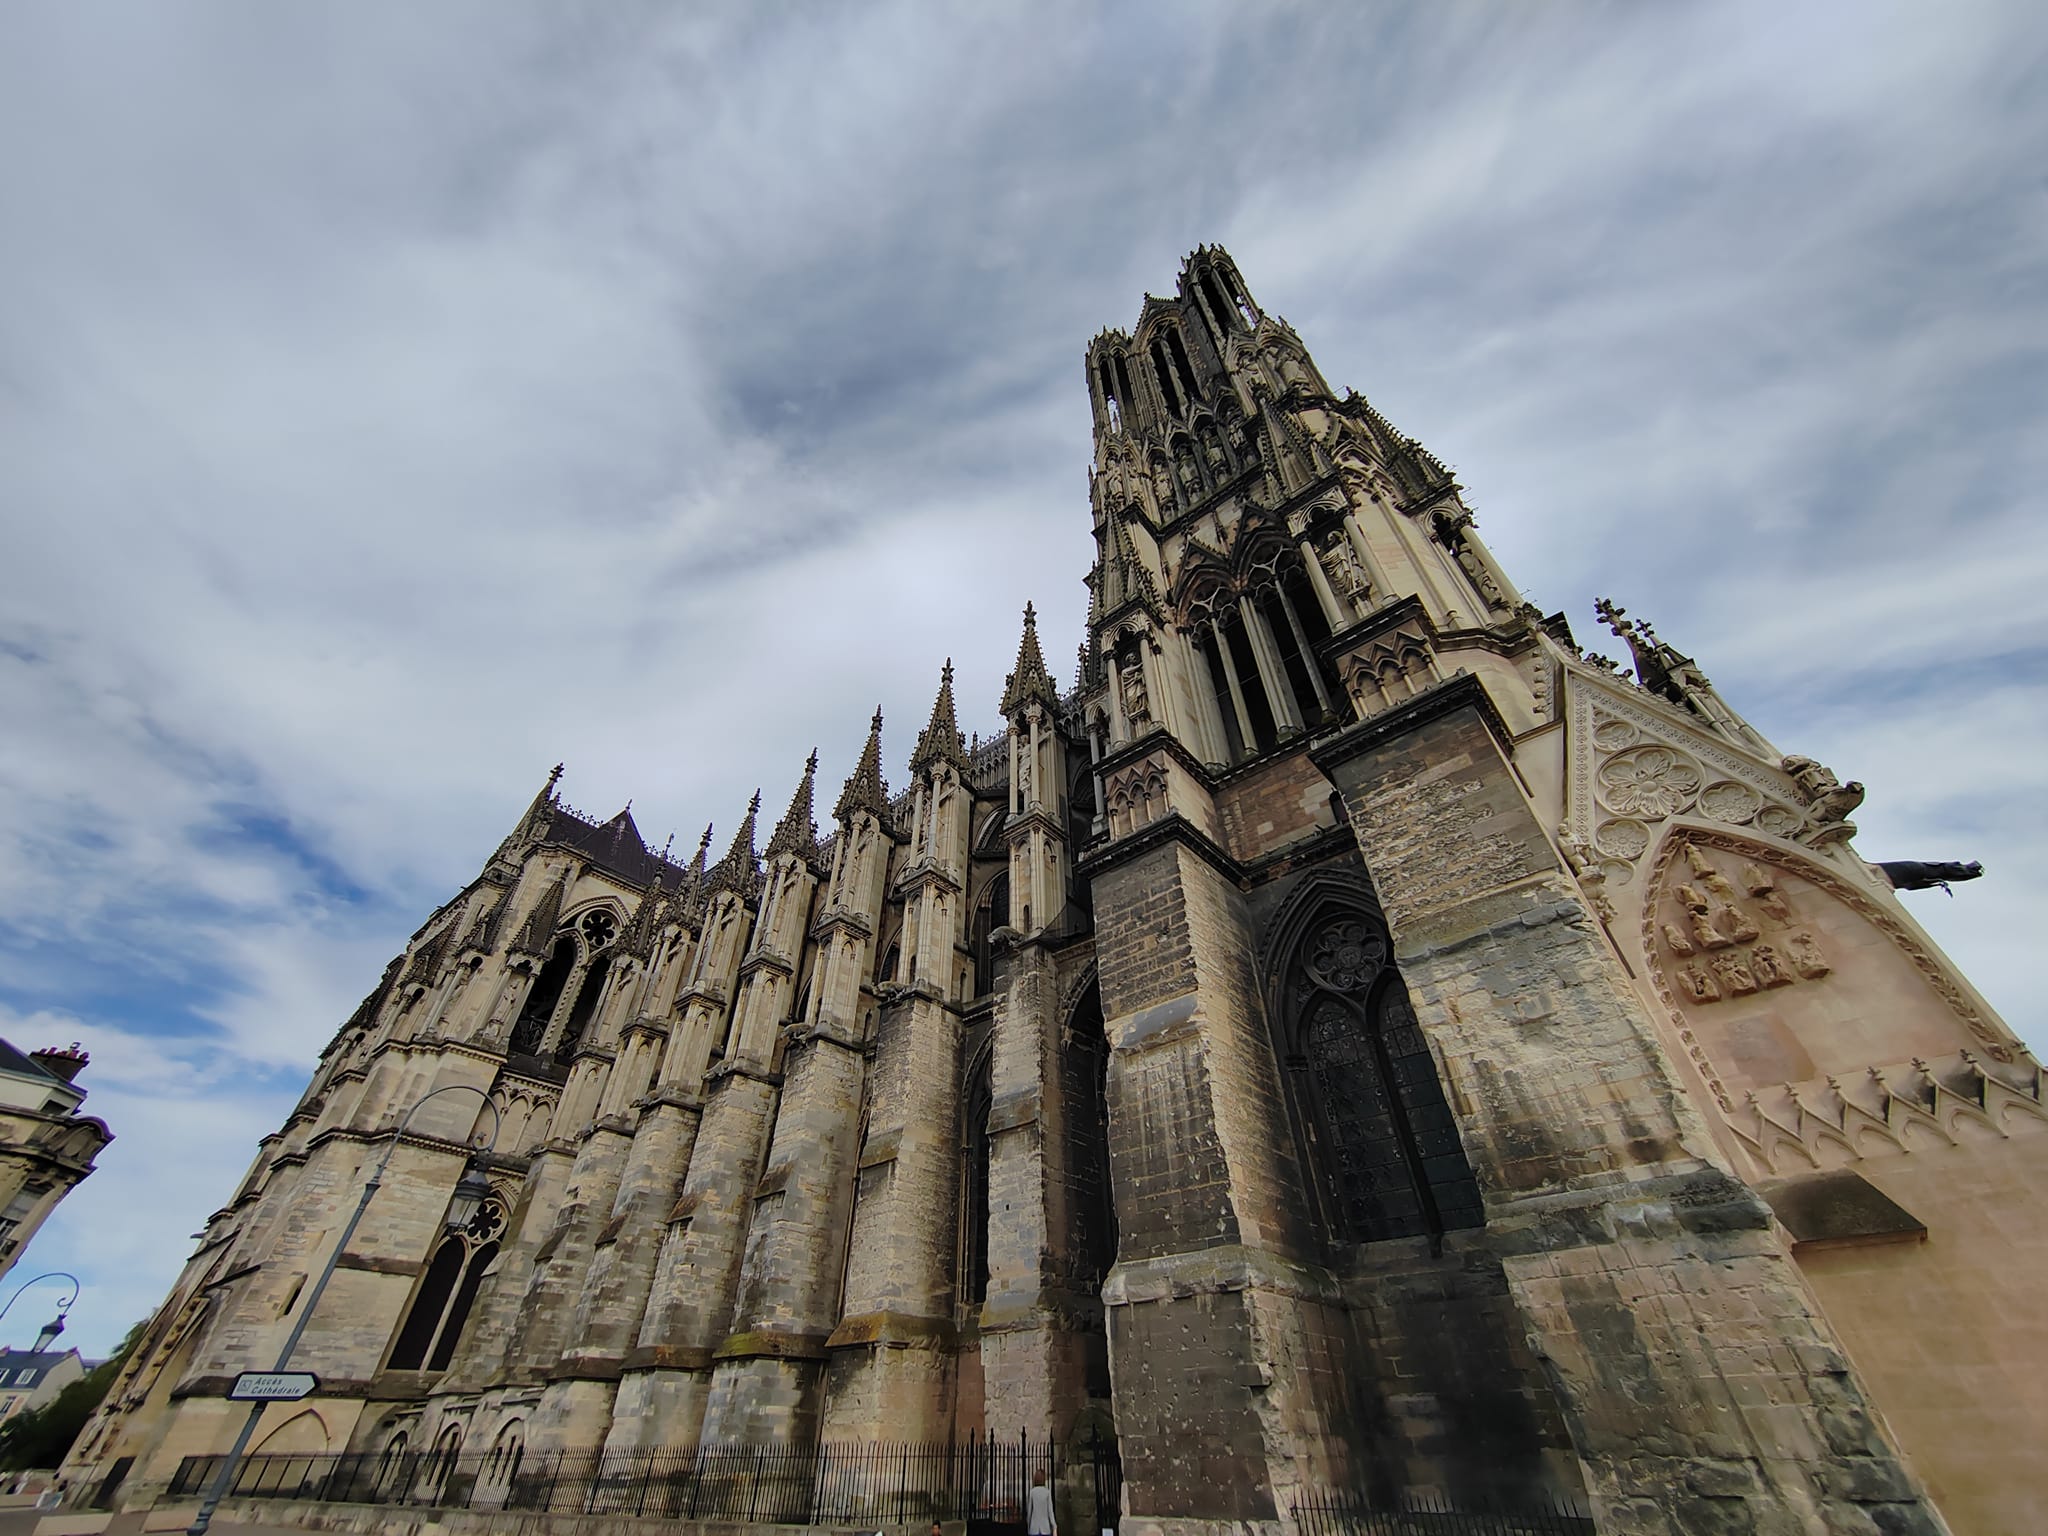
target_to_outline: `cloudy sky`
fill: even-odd
[[[2034,0],[1926,5],[940,6],[117,4],[32,0],[0,12],[0,1032],[24,1047],[83,1039],[91,1101],[119,1138],[17,1270],[74,1269],[87,1283],[71,1336],[102,1351],[151,1306],[338,1024],[424,915],[470,878],[558,758],[570,802],[689,845],[708,819],[728,832],[756,783],[779,808],[813,743],[836,787],[880,702],[897,773],[950,654],[968,728],[990,731],[1022,604],[1037,601],[1056,665],[1079,641],[1088,537],[1083,346],[1104,325],[1128,326],[1197,242],[1225,242],[1263,304],[1294,322],[1335,384],[1354,385],[1457,468],[1493,547],[1533,598],[1597,639],[1596,595],[1651,617],[1775,740],[1866,782],[1865,857],[1984,858],[1982,883],[1908,900],[2022,1032],[2043,1037],[2031,951],[2043,926],[2048,540],[2048,367],[2048,35]]]

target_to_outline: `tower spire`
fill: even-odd
[[[621,952],[644,960],[653,954],[656,936],[660,927],[660,915],[667,898],[664,888],[663,872],[658,871],[653,881],[641,896],[621,945]]]
[[[1034,605],[1028,601],[1024,610],[1024,627],[1015,667],[1007,680],[1000,710],[1007,718],[1029,701],[1036,698],[1051,708],[1057,708],[1058,693],[1044,662],[1036,630]]]
[[[556,787],[564,772],[564,764],[558,762],[549,773],[543,787],[530,804],[514,835],[515,839],[522,838],[530,839],[539,837],[549,821],[556,801],[555,795]]]
[[[771,859],[781,853],[791,853],[803,858],[812,858],[817,838],[817,829],[813,819],[814,785],[819,753],[814,748],[809,755],[803,776],[783,817],[772,834],[765,855]]]
[[[963,774],[967,766],[964,740],[957,726],[952,684],[953,666],[949,657],[942,668],[942,680],[929,722],[919,738],[909,766],[915,773],[940,760],[951,762]]]
[[[534,956],[544,956],[548,953],[567,890],[566,876],[558,876],[547,888],[527,917],[511,946],[512,950]]]
[[[879,705],[872,716],[869,734],[858,763],[846,782],[834,807],[834,818],[844,824],[856,810],[867,810],[879,820],[886,822],[888,801],[886,784],[882,777],[880,766],[880,743],[883,715]]]
[[[1159,602],[1150,573],[1137,553],[1125,516],[1121,513],[1112,515],[1109,541],[1104,557],[1094,620],[1106,620],[1128,604],[1142,604],[1157,613]]]
[[[761,796],[756,789],[742,823],[727,854],[710,873],[707,884],[710,893],[729,890],[745,899],[752,898],[758,886],[758,858],[754,845],[757,819]]]

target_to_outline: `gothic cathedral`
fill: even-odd
[[[427,920],[327,1048],[304,1096],[209,1226],[68,1469],[131,1509],[163,1495],[183,1457],[226,1450],[244,1413],[222,1395],[238,1371],[268,1368],[380,1154],[393,1158],[292,1359],[321,1389],[263,1419],[257,1452],[548,1451],[826,1446],[1022,1435],[1117,1445],[1127,1532],[1288,1526],[1307,1491],[1583,1503],[1604,1532],[2008,1532],[2034,1528],[2037,1448],[2048,1443],[2048,1231],[2039,1200],[2048,1126],[2040,1067],[1853,848],[1859,786],[1766,741],[1672,642],[1604,602],[1626,669],[1520,598],[1441,463],[1354,392],[1333,392],[1291,327],[1261,309],[1225,251],[1201,248],[1167,297],[1087,347],[1097,556],[1076,685],[1056,685],[1029,610],[1000,702],[1008,733],[970,751],[957,726],[951,664],[892,793],[880,714],[819,835],[812,763],[757,850],[757,799],[722,852],[676,861],[645,846],[630,817],[584,818],[545,787],[470,885]],[[489,1196],[452,1229],[449,1199],[466,1165],[483,1168]]]

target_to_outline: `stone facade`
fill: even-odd
[[[720,862],[649,852],[626,812],[600,823],[543,790],[473,884],[429,918],[332,1043],[302,1101],[220,1213],[74,1456],[72,1475],[148,1503],[187,1454],[221,1450],[240,1417],[219,1396],[236,1370],[267,1365],[374,1159],[394,1160],[298,1351],[322,1394],[269,1412],[257,1450],[792,1447],[973,1435],[1116,1439],[1130,1532],[1289,1522],[1304,1491],[1589,1503],[1603,1532],[2016,1532],[2033,1528],[2029,1446],[2048,1437],[2048,1303],[2029,1280],[2048,1245],[2040,1198],[2048,1116],[2038,1066],[1851,847],[1860,787],[1772,746],[1654,629],[1603,603],[1632,669],[1581,650],[1564,619],[1526,605],[1483,543],[1451,475],[1355,393],[1333,393],[1289,326],[1259,310],[1225,252],[1198,250],[1172,296],[1088,347],[1097,559],[1076,686],[1054,686],[1031,613],[1000,702],[1007,733],[970,753],[957,726],[950,663],[898,795],[884,786],[880,714],[819,838],[812,763],[760,852],[753,805]],[[478,1144],[495,1195],[460,1231],[443,1223],[453,1184]]]
[[[0,1279],[7,1276],[58,1203],[92,1172],[96,1157],[113,1138],[104,1122],[78,1112],[87,1092],[74,1081],[90,1059],[80,1047],[42,1049],[26,1054],[0,1040]]]

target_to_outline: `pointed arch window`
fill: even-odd
[[[961,1138],[961,1243],[959,1291],[963,1307],[977,1311],[986,1301],[989,1280],[990,1158],[988,1123],[992,1107],[992,1060],[985,1050],[970,1068],[962,1103]]]
[[[976,911],[971,935],[975,970],[975,996],[984,996],[993,990],[995,975],[990,935],[1010,922],[1010,885],[1008,871],[1004,869],[991,880]]]
[[[1276,988],[1274,1016],[1299,1139],[1332,1234],[1354,1243],[1439,1233],[1485,1224],[1481,1198],[1429,1050],[1400,975],[1391,963],[1389,939],[1383,921],[1367,903],[1334,900],[1321,903],[1297,932]]]
[[[609,977],[611,958],[610,954],[601,954],[587,969],[554,1054],[557,1063],[566,1063],[572,1058],[586,1031],[602,997]]]
[[[565,933],[558,937],[530,991],[513,1028],[508,1048],[510,1054],[531,1056],[537,1054],[566,984],[576,965],[578,952],[574,938]]]
[[[485,1200],[462,1230],[446,1235],[429,1264],[390,1354],[388,1369],[445,1371],[450,1362],[482,1285],[498,1255],[505,1219],[503,1207],[494,1198]]]

